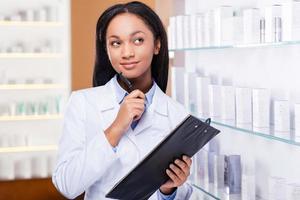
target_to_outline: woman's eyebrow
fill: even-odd
[[[139,33],[145,34],[145,32],[141,31],[135,31],[131,33],[130,36],[132,36]],[[107,38],[115,38],[119,39],[120,37],[116,35],[112,35]]]

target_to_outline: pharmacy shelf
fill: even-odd
[[[222,199],[218,197],[218,196],[207,191],[201,187],[197,186],[196,184],[192,184],[194,191],[193,189],[193,193],[191,197],[191,200],[197,200],[201,199],[210,200],[220,200]]]
[[[227,120],[225,121],[220,119],[214,118],[213,118],[211,122],[213,124],[229,128],[235,130],[237,130],[239,133],[243,133],[257,136],[262,137],[269,140],[282,142],[287,144],[296,146],[300,147],[300,138],[296,139],[294,130],[290,130],[289,132],[283,132],[275,131],[273,125],[268,128],[256,128],[249,124],[238,124],[233,120]],[[204,120],[208,118],[206,117],[201,116],[199,119]]]
[[[62,27],[63,25],[64,24],[60,22],[56,22],[38,21],[0,21],[0,28],[1,26],[18,27]]]
[[[53,89],[67,89],[65,88],[67,87],[62,84],[3,84],[1,85],[0,86],[0,90],[36,90]]]
[[[211,46],[195,48],[187,48],[173,49],[169,49],[170,52],[181,51],[191,51],[208,50],[227,49],[234,49],[249,48],[253,48],[272,47],[280,47],[294,45],[300,45],[300,41],[287,41],[285,42],[267,43],[249,44],[228,45],[222,46]]]
[[[21,58],[61,58],[62,56],[62,54],[60,53],[0,53],[0,58],[16,58],[14,59]]]
[[[58,149],[57,145],[41,145],[39,146],[28,146],[10,147],[1,147],[0,149],[0,153],[15,153],[32,152],[37,152],[52,151],[56,151]]]
[[[11,121],[26,121],[43,120],[55,120],[62,119],[63,117],[62,115],[56,114],[52,114],[50,115],[32,115],[16,116],[0,116],[0,122]]]

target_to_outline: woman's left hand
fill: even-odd
[[[160,190],[162,193],[167,195],[173,193],[177,187],[178,187],[185,183],[185,182],[190,174],[190,169],[192,162],[191,158],[190,158],[187,156],[183,156],[182,159],[183,160],[177,159],[173,162],[175,163],[170,164],[169,169],[166,170],[166,172],[170,179],[160,187]]]

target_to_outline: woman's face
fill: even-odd
[[[128,13],[124,13],[118,15],[112,19],[108,26],[107,30],[106,39],[106,43],[108,56],[113,67],[117,72],[122,72],[124,76],[128,78],[151,77],[151,65],[152,59],[154,54],[158,54],[160,46],[160,42],[155,40],[153,34],[147,25],[140,18],[133,14]]]

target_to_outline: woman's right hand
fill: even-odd
[[[123,134],[127,131],[132,122],[140,119],[144,111],[145,107],[145,95],[142,91],[138,90],[134,90],[129,94],[125,97],[120,106],[120,108],[116,118],[109,128],[105,131],[106,136],[108,140],[112,146],[116,146],[118,143]]]

